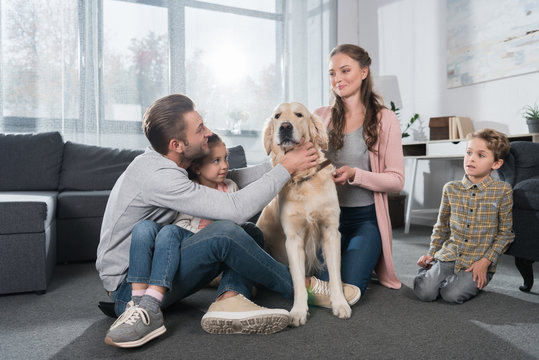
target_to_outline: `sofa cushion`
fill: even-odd
[[[243,146],[239,145],[235,146],[227,149],[228,153],[228,156],[229,168],[232,169],[242,168],[247,166],[247,164],[245,152]]]
[[[50,227],[51,223],[55,220],[56,208],[56,192],[0,192],[0,217],[3,221],[0,221],[0,234],[37,233],[43,232]]]
[[[37,190],[42,191],[58,189],[60,170],[64,145],[61,135],[57,132],[50,132],[49,133],[10,135],[0,134],[0,191],[32,191]]]
[[[97,249],[99,243],[102,220],[102,217],[91,217],[71,219],[67,219],[57,218],[57,259],[58,263],[64,263],[84,261],[96,261]]]
[[[64,156],[60,176],[60,183],[59,188],[61,191],[66,190],[111,190],[117,179],[135,157],[143,152],[142,150],[124,150],[95,146],[74,143],[67,141],[64,147]]]
[[[502,165],[498,170],[494,171],[498,175],[499,179],[508,183],[512,186],[514,186],[515,178],[515,159],[512,152],[511,151],[505,159],[504,157],[504,161]]]
[[[539,175],[539,143],[517,141],[511,143],[511,152],[514,157],[515,176],[513,185],[517,184],[521,181]]]
[[[70,219],[81,218],[102,217],[110,194],[110,190],[102,190],[98,191],[63,191],[58,195],[57,216],[58,219]]]
[[[517,183],[513,189],[514,205],[515,208],[519,208],[525,210],[532,210],[539,211],[539,175],[532,178]]]

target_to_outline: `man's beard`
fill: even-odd
[[[184,152],[184,158],[187,160],[194,160],[202,158],[209,154],[209,152],[210,152],[208,147],[203,147],[208,143],[202,143],[199,147],[195,148],[195,147],[189,145],[189,143],[185,142],[186,149]]]

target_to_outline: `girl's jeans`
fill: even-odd
[[[144,220],[137,224],[132,233],[132,242],[128,278],[122,282],[114,296],[116,314],[120,314],[125,310],[125,306],[131,299],[131,284],[133,280],[167,287],[169,290],[165,295],[162,308],[169,306],[206,286],[216,276],[224,272],[216,296],[230,290],[250,298],[251,290],[254,283],[260,284],[271,290],[281,293],[289,299],[293,299],[293,285],[288,267],[275,260],[262,249],[263,238],[260,230],[253,224],[245,224],[241,227],[229,221],[216,221],[195,234],[174,225],[161,226],[152,221]],[[258,243],[253,238],[257,239]]]

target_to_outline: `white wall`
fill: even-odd
[[[453,115],[470,117],[476,129],[491,127],[509,134],[522,134],[528,132],[527,126],[520,114],[523,106],[539,100],[539,72],[490,81],[473,85],[450,89],[446,88],[446,2],[427,0],[339,0],[338,5],[338,43],[349,42],[358,44],[367,50],[375,64],[372,68],[373,73],[380,75],[394,75],[398,77],[402,101],[401,119],[403,123],[414,113],[420,113],[421,123],[413,126],[412,140],[428,139],[428,121],[430,117]],[[454,161],[449,164],[438,161],[420,163],[416,185],[413,208],[438,207],[443,184],[449,180],[462,177],[463,173],[461,161]],[[410,164],[406,163],[406,180],[405,191],[409,190]],[[436,220],[432,217],[426,220],[412,219],[412,223],[431,224]]]

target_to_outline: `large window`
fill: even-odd
[[[0,81],[1,85],[0,94],[1,116],[0,131],[11,132],[28,132],[53,129],[63,131],[67,123],[77,118],[79,109],[79,59],[77,17],[77,4],[75,0],[28,1],[2,0],[0,4],[0,35]]]
[[[334,44],[331,20],[336,0],[215,0],[211,1],[173,0],[0,0],[0,132],[29,132],[60,131],[65,140],[116,147],[143,148],[148,144],[141,130],[141,119],[146,108],[156,99],[171,93],[184,93],[193,99],[209,127],[224,136],[228,146],[242,144],[247,149],[249,162],[256,162],[265,157],[259,136],[266,120],[276,105],[284,101],[299,101],[311,108],[326,104],[329,93],[326,74],[327,54]]]

